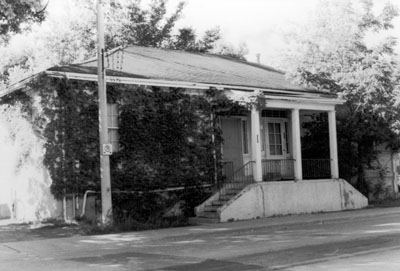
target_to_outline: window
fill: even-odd
[[[246,120],[242,120],[242,136],[243,152],[244,154],[248,154],[249,152],[248,141],[247,126],[247,122]]]
[[[288,112],[283,110],[262,110],[261,115],[263,116],[261,117],[278,118],[288,118]]]
[[[268,123],[268,133],[269,139],[270,155],[281,155],[283,154],[282,149],[282,137],[281,124],[279,123]]]
[[[113,152],[117,152],[119,149],[119,135],[118,131],[119,127],[118,118],[118,105],[116,104],[107,104],[107,112],[108,132],[108,138],[110,143],[111,143],[113,148]]]

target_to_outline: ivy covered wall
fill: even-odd
[[[44,138],[45,142],[45,157],[44,162],[48,169],[52,180],[51,191],[55,197],[59,199],[65,194],[78,193],[82,193],[86,190],[91,189],[97,189],[99,186],[99,167],[98,112],[95,88],[95,84],[90,82],[74,81],[62,79],[50,78],[42,76],[29,86],[28,94],[38,93],[38,100],[35,105],[32,102],[31,117],[38,134]]]
[[[153,194],[149,199],[148,191],[173,187],[199,187],[203,184],[213,184],[220,167],[220,152],[222,140],[220,132],[216,124],[215,112],[217,108],[225,108],[223,115],[229,114],[229,108],[237,111],[238,103],[232,102],[216,90],[205,91],[203,95],[190,95],[182,89],[146,87],[118,84],[108,84],[108,102],[118,104],[119,112],[119,131],[120,150],[111,156],[111,167],[112,189],[117,192],[130,192],[138,202],[150,202],[149,214],[154,206],[160,209],[160,197]],[[37,78],[24,89],[10,94],[1,100],[9,105],[17,101],[21,101],[25,112],[33,125],[36,135],[45,141],[45,153],[44,164],[48,169],[52,180],[51,193],[60,200],[64,195],[73,193],[81,194],[88,189],[100,191],[97,83],[54,78],[44,75]],[[182,199],[197,201],[204,196],[202,188],[192,193],[183,192]]]
[[[162,89],[154,87],[150,89],[124,86],[113,87],[109,97],[120,103],[120,126],[119,130],[121,150],[111,157],[112,164],[113,186],[116,189],[136,191],[144,191],[171,187],[196,185],[213,182],[214,173],[213,144],[211,137],[213,130],[213,125],[211,121],[211,107],[204,96],[190,96],[181,89]]]

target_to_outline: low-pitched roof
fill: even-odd
[[[171,81],[233,86],[266,89],[308,92],[320,92],[315,90],[307,89],[289,82],[285,77],[283,72],[264,65],[260,65],[225,56],[194,52],[171,50],[147,47],[129,46],[128,47],[115,50],[106,57],[105,63],[107,71],[107,75],[122,77]],[[50,68],[48,71],[72,73],[96,74],[97,70],[97,58],[81,64]]]
[[[306,88],[290,83],[283,72],[270,67],[244,61],[230,57],[203,53],[134,46],[130,46],[123,48],[118,48],[111,51],[106,56],[105,63],[107,82],[129,84],[170,87],[179,87],[189,89],[205,89],[214,88],[232,91],[238,90],[245,91],[260,91],[267,95],[278,97],[282,99],[316,99],[321,101],[326,98],[331,102],[338,103],[337,96],[329,92]],[[48,69],[42,72],[53,77],[65,77],[69,79],[92,81],[97,81],[97,57],[82,63],[64,66],[59,66]],[[0,93],[0,98],[24,87],[26,83],[37,77],[35,75],[10,86],[7,90]]]

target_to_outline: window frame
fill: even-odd
[[[113,152],[117,152],[120,150],[119,137],[119,104],[117,103],[107,103],[107,116],[108,136],[108,141],[111,145],[112,143],[113,151]]]

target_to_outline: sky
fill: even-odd
[[[246,57],[248,61],[256,62],[257,58],[256,55],[260,53],[260,60],[262,64],[270,65],[274,66],[276,55],[282,48],[284,44],[283,37],[283,33],[295,25],[302,25],[317,12],[316,9],[317,4],[327,0],[184,0],[186,5],[183,11],[183,17],[177,22],[177,28],[185,27],[189,26],[196,30],[197,36],[201,36],[205,30],[219,26],[221,30],[223,41],[236,47],[243,43],[247,46],[249,53]],[[64,12],[62,5],[70,0],[49,0],[51,10],[57,10],[58,6],[58,12]],[[168,7],[170,11],[173,11],[181,0],[168,0]],[[373,0],[375,9],[380,9],[389,0]],[[400,32],[400,18],[396,18],[395,23],[396,27],[395,31]],[[141,0],[143,5],[147,5],[152,0]],[[391,2],[400,6],[400,0],[392,0]],[[128,0],[113,0],[116,1],[130,1]],[[97,0],[91,0],[95,3]],[[350,0],[356,2],[356,0]]]
[[[318,0],[216,0],[188,0],[184,11],[184,15],[179,24],[191,26],[200,32],[218,25],[221,30],[224,41],[237,46],[241,43],[245,43],[250,51],[246,58],[250,61],[256,62],[256,54],[260,54],[261,63],[269,62],[268,60],[279,48],[282,42],[281,33],[291,25],[304,22],[309,14],[313,12],[316,4]],[[170,4],[179,0],[172,0]]]
[[[316,7],[319,2],[324,2],[324,0],[186,0],[186,5],[183,18],[179,21],[178,26],[191,26],[201,34],[204,30],[219,26],[221,30],[223,39],[227,42],[237,46],[241,43],[245,43],[249,49],[249,53],[246,57],[249,61],[256,62],[256,55],[260,53],[260,60],[262,64],[274,65],[274,58],[282,47],[283,43],[282,33],[297,24],[304,24],[311,16],[317,12]],[[375,9],[379,11],[388,0],[373,0]],[[395,23],[397,32],[400,33],[400,18],[396,18]],[[169,5],[174,6],[181,0],[169,0]],[[400,6],[400,0],[392,0],[391,3]]]

